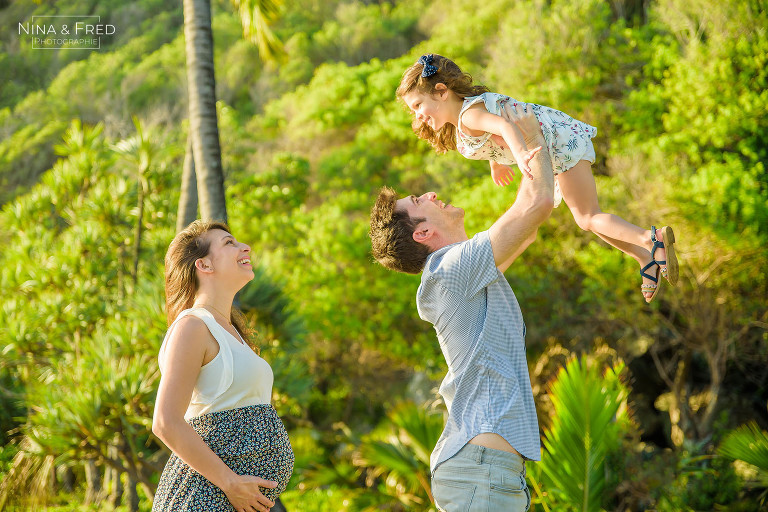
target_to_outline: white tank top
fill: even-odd
[[[269,364],[252,350],[242,339],[237,339],[214,319],[212,314],[204,308],[193,308],[182,311],[168,329],[159,352],[159,367],[162,374],[164,368],[166,343],[170,334],[178,321],[185,316],[192,315],[202,319],[219,345],[219,351],[215,357],[201,368],[185,416],[185,421],[203,414],[253,405],[271,403],[271,396],[273,381],[273,373]]]

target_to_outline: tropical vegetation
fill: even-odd
[[[506,273],[526,317],[529,370],[542,431],[543,461],[528,466],[534,510],[758,510],[766,504],[765,452],[768,409],[768,7],[764,0],[488,0],[423,0],[165,1],[0,0],[0,357],[0,510],[148,510],[168,451],[150,432],[158,380],[157,351],[164,334],[163,255],[176,230],[191,216],[226,216],[237,238],[251,243],[258,275],[238,299],[275,374],[273,401],[288,428],[297,458],[296,471],[282,501],[288,511],[433,511],[427,460],[445,417],[436,391],[446,369],[433,329],[417,317],[414,299],[419,277],[388,272],[372,261],[367,234],[368,211],[381,185],[406,193],[433,190],[466,210],[469,235],[484,229],[515,199],[515,187],[497,188],[490,181],[487,164],[434,152],[411,131],[409,114],[393,95],[403,70],[426,51],[448,55],[490,89],[562,110],[597,127],[595,174],[602,208],[643,225],[674,225],[681,259],[681,282],[645,306],[635,263],[576,226],[564,205],[539,230],[538,239]],[[38,16],[95,14],[118,29],[95,50],[36,50],[17,25]],[[211,46],[206,77],[190,72],[189,10],[209,5]],[[193,107],[198,100],[209,103],[203,119]]]

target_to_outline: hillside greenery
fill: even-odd
[[[393,95],[403,70],[425,52],[445,54],[494,91],[562,110],[597,127],[595,174],[602,208],[642,226],[674,225],[681,262],[680,284],[665,287],[650,307],[643,302],[636,263],[577,227],[563,204],[539,230],[538,239],[506,273],[526,319],[528,361],[545,445],[543,467],[528,483],[541,510],[577,508],[564,483],[575,476],[546,459],[571,447],[562,434],[564,367],[579,389],[578,360],[591,369],[582,378],[614,390],[617,422],[605,421],[599,496],[591,496],[590,510],[757,510],[765,498],[765,467],[738,460],[738,450],[717,450],[727,434],[745,424],[761,440],[768,425],[768,8],[765,0],[545,0],[433,1],[293,0],[285,4],[273,29],[286,50],[279,62],[262,62],[257,47],[243,39],[239,18],[228,0],[212,1],[219,124],[230,227],[238,239],[251,243],[258,276],[238,298],[275,373],[273,401],[289,430],[298,461],[284,503],[290,511],[431,510],[426,459],[441,427],[443,407],[435,393],[446,368],[432,327],[418,318],[414,299],[419,277],[392,273],[373,262],[368,237],[368,213],[379,188],[388,184],[404,194],[431,191],[465,209],[469,236],[488,227],[515,199],[516,186],[499,188],[492,184],[486,163],[435,153],[412,133],[409,114]],[[0,138],[0,439],[0,510],[48,505],[53,510],[147,509],[168,451],[149,431],[159,377],[156,355],[164,334],[163,256],[173,235],[188,131],[182,4],[165,0],[43,2],[21,0],[0,2]],[[118,29],[97,51],[37,51],[16,28],[31,16],[94,13]],[[148,194],[137,193],[144,179]]]

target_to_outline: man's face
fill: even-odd
[[[451,237],[457,233],[464,233],[463,221],[465,213],[463,209],[446,203],[438,199],[436,193],[428,192],[420,196],[411,195],[398,200],[396,204],[396,210],[406,210],[411,218],[424,218],[426,219],[415,228],[417,232],[424,229],[431,230],[445,237]]]

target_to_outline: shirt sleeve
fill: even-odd
[[[444,287],[467,298],[471,298],[484,289],[499,278],[500,273],[496,266],[491,245],[488,231],[484,231],[477,234],[472,238],[449,249],[439,261],[434,269],[430,269],[434,278]]]

